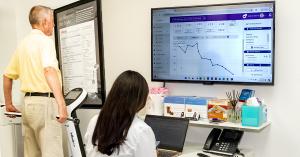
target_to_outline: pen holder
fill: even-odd
[[[233,109],[232,109],[228,111],[228,121],[234,123],[241,123],[241,110]]]
[[[226,94],[229,100],[229,105],[230,103],[231,108],[228,112],[228,121],[231,122],[236,123],[240,123],[241,121],[241,111],[237,106],[239,102],[239,97],[240,95],[238,91],[234,90],[231,92],[226,92]]]

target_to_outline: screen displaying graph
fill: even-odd
[[[152,80],[157,81],[177,81],[233,83],[244,83],[273,84],[274,52],[274,4],[271,2],[265,3],[254,3],[206,6],[166,8],[160,8],[152,9]]]

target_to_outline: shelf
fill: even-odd
[[[241,123],[222,122],[220,123],[211,123],[207,120],[201,120],[197,121],[190,121],[190,125],[196,125],[194,126],[200,125],[206,127],[223,128],[227,128],[236,130],[249,131],[259,132],[271,124],[269,121],[262,124],[261,126],[257,127],[246,126],[242,126]]]

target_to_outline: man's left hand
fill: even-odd
[[[6,105],[6,111],[9,112],[21,112],[17,109],[16,109],[14,105]],[[13,118],[17,117],[15,116],[11,115],[7,117]]]

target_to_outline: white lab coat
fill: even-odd
[[[135,116],[135,117],[130,127],[125,141],[120,147],[119,153],[118,155],[115,151],[111,156],[108,157],[157,157],[156,150],[155,140],[155,136],[151,128],[142,120]],[[86,148],[87,157],[107,157],[109,156],[103,154],[97,150],[97,146],[96,148],[92,143],[92,138],[93,132],[98,118],[98,114],[90,120],[85,137]]]

